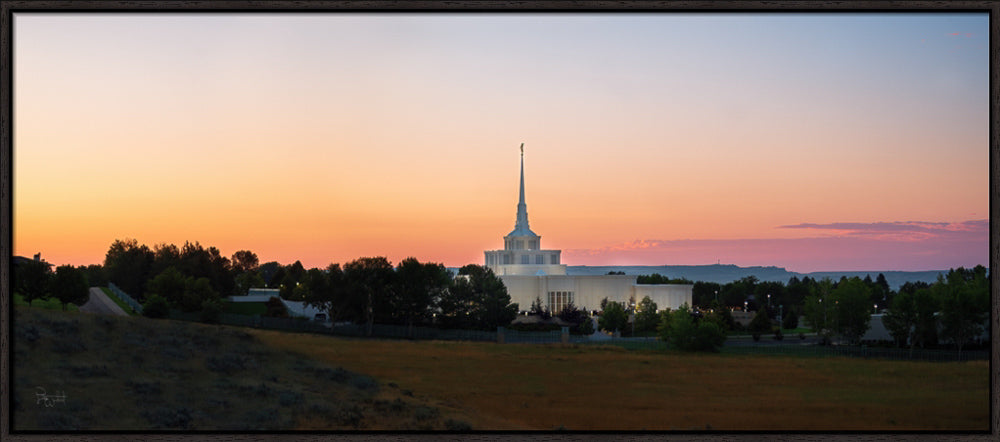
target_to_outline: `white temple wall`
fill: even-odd
[[[636,304],[645,296],[649,296],[657,305],[659,309],[671,308],[675,309],[684,303],[692,304],[692,285],[635,285],[635,275],[553,275],[537,276],[515,275],[499,275],[507,289],[512,301],[519,304],[519,310],[527,311],[536,298],[541,298],[543,305],[548,305],[548,292],[573,292],[573,301],[575,306],[589,310],[599,310],[601,300],[605,298],[611,301],[627,304],[634,292]]]
[[[637,305],[646,296],[656,303],[659,310],[672,309],[676,309],[686,302],[690,308],[693,303],[693,285],[677,284],[658,284],[654,285],[642,284],[636,284],[633,286]]]

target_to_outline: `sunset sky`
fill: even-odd
[[[14,255],[40,254],[54,264],[100,264],[114,239],[134,238],[145,244],[199,242],[229,255],[242,248],[254,251],[261,260],[317,267],[382,254],[395,263],[408,256],[453,266],[483,262],[483,250],[500,248],[515,222],[520,142],[525,144],[526,199],[532,230],[542,236],[543,249],[562,249],[564,265],[646,265],[723,264],[779,266],[794,271],[929,270],[988,263],[989,151],[988,14],[548,14],[65,14],[19,13],[14,15]]]

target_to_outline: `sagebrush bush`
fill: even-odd
[[[162,392],[162,386],[160,382],[131,381],[130,379],[126,384],[134,394],[145,397],[148,396],[159,396]]]
[[[37,420],[38,427],[46,431],[73,431],[86,429],[83,424],[77,416],[71,413],[67,413],[62,410],[46,410],[40,413]]]
[[[281,405],[287,407],[298,405],[302,402],[303,398],[303,394],[299,392],[289,390],[285,390],[278,393],[279,403]]]
[[[193,419],[191,410],[186,407],[173,408],[164,406],[160,406],[151,409],[142,411],[141,415],[148,420],[153,429],[188,429]]]
[[[53,349],[56,353],[60,353],[64,354],[81,352],[87,349],[85,345],[79,336],[64,336],[56,339],[53,343]]]
[[[217,372],[222,372],[230,375],[244,370],[251,366],[255,365],[254,361],[250,358],[246,356],[233,353],[225,353],[220,355],[211,355],[205,358],[205,365],[209,370]]]
[[[419,405],[414,410],[414,418],[422,422],[431,420],[436,419],[439,415],[439,409],[423,405]]]
[[[463,421],[451,419],[448,419],[445,423],[446,429],[450,431],[471,431],[471,426],[467,423]]]

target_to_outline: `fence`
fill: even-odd
[[[143,306],[130,296],[120,289],[113,283],[109,282],[109,287],[113,295],[123,302],[129,306],[136,312],[141,314],[143,310]]]
[[[741,354],[822,357],[835,357],[839,356],[895,360],[929,361],[934,362],[949,362],[983,360],[989,360],[990,355],[989,351],[962,351],[930,349],[914,349],[911,355],[910,349],[860,346],[843,346],[801,345],[788,344],[780,345],[723,346],[722,352],[729,354]]]
[[[582,345],[609,345],[621,347],[628,350],[664,351],[669,348],[668,344],[658,338],[619,338],[602,335],[591,336],[569,335],[568,329],[544,332],[529,332],[508,329],[501,327],[494,331],[444,329],[427,327],[380,324],[373,324],[371,338],[470,341],[531,344],[568,343]],[[901,360],[928,361],[957,361],[988,360],[991,354],[987,351],[961,351],[914,349],[912,356],[909,349],[871,347],[863,346],[833,346],[790,344],[762,344],[758,345],[724,345],[720,353],[739,355],[743,354],[818,357],[833,357],[837,356]],[[222,313],[219,317],[219,324],[286,331],[316,333],[348,337],[366,337],[366,326],[362,324],[339,324],[335,325],[299,318],[278,318]],[[202,319],[199,312],[187,313],[171,310],[169,319],[195,321]]]

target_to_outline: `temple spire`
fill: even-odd
[[[525,200],[524,169],[524,152],[523,147],[524,143],[521,143],[520,149],[521,153],[520,183],[519,196],[519,202],[517,206],[517,212],[515,228],[511,233],[511,235],[526,235],[537,236],[530,230]]]

